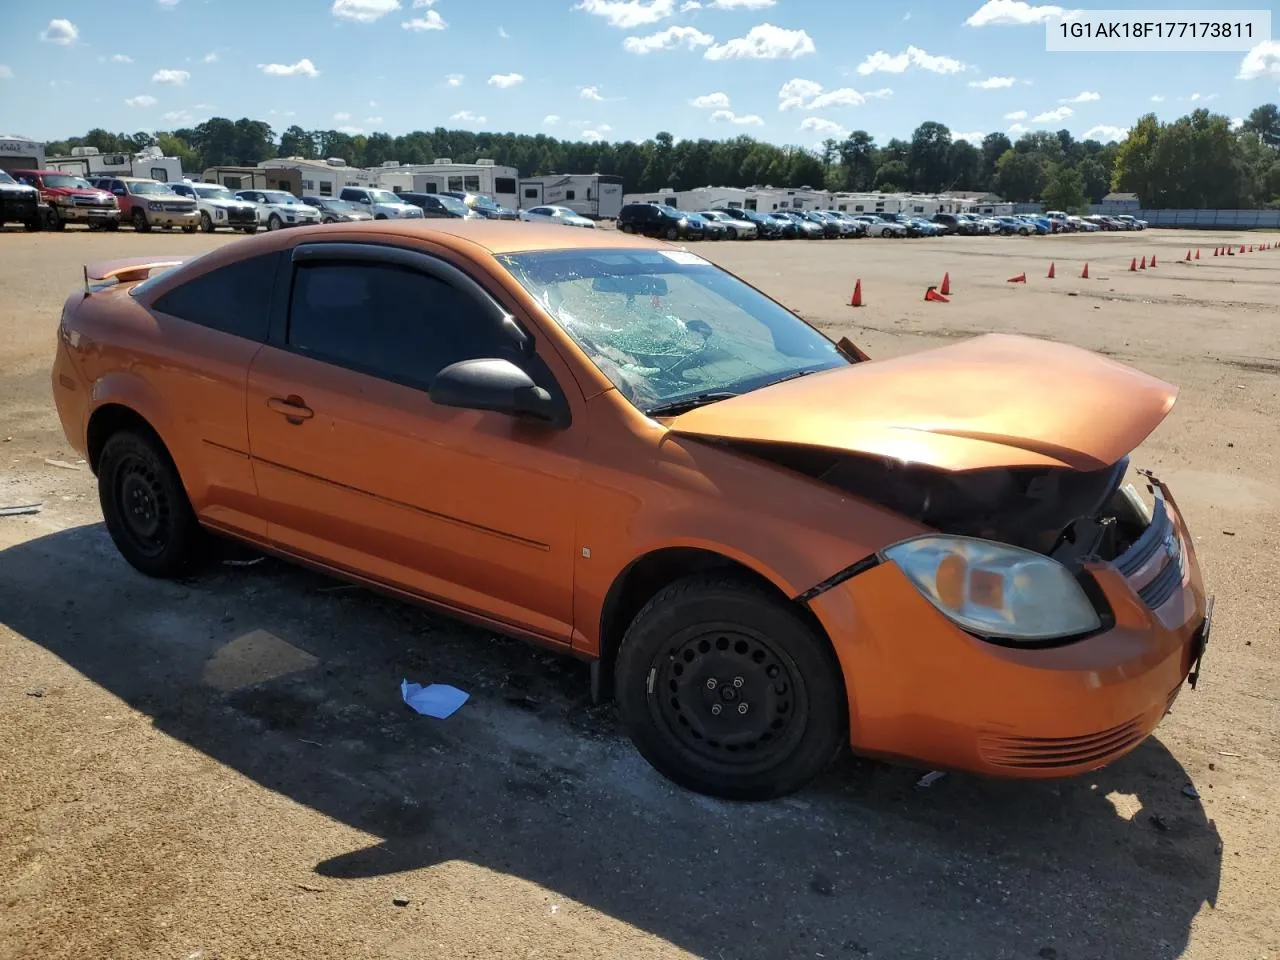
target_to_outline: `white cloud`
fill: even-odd
[[[463,83],[465,79],[464,75],[456,73],[453,73],[446,75],[445,80],[447,86],[452,87],[460,87]]]
[[[1099,93],[1091,91],[1084,91],[1072,98],[1059,99],[1060,103],[1068,104],[1073,103],[1077,104],[1098,101],[1102,99]]]
[[[585,86],[580,89],[580,99],[601,102],[605,99],[599,92],[598,87],[594,86]]]
[[[739,115],[728,109],[721,109],[713,112],[710,116],[711,122],[727,122],[739,125],[763,125],[764,121],[760,116],[752,114],[743,115]]]
[[[702,4],[696,0],[685,0],[679,9],[679,12],[684,13],[700,9],[702,8]]]
[[[1028,115],[1028,112],[1024,110],[1018,110],[1005,114],[1003,119],[1014,121],[1018,121],[1026,119]]]
[[[434,6],[436,0],[413,0],[412,4],[412,8],[416,9],[423,8],[428,8]]]
[[[732,39],[722,44],[714,44],[705,51],[704,58],[710,60],[753,59],[792,59],[815,52],[816,47],[811,37],[803,30],[789,30],[766,22],[751,28],[745,36]]]
[[[60,18],[51,20],[46,28],[39,35],[41,40],[60,45],[70,45],[76,42],[79,36],[78,29],[70,20]]]
[[[190,78],[191,74],[187,71],[175,69],[163,68],[155,72],[151,77],[152,82],[179,85],[184,85]]]
[[[172,9],[176,7],[181,0],[157,0],[158,5],[162,8],[167,9]]]
[[[727,94],[720,92],[715,92],[710,94],[699,96],[690,101],[691,105],[697,108],[704,109],[729,109],[731,105],[730,99]]]
[[[980,81],[970,81],[968,87],[987,90],[1000,89],[1012,87],[1016,82],[1016,78],[1004,76],[993,76]]]
[[[349,20],[361,23],[372,23],[385,16],[401,8],[400,0],[333,0],[330,13],[336,18]]]
[[[1158,103],[1164,102],[1165,98],[1164,96],[1157,94],[1150,97],[1151,102]]]
[[[834,106],[860,106],[869,99],[879,99],[892,96],[893,92],[891,88],[882,88],[864,93],[848,87],[826,91],[816,82],[799,78],[795,78],[785,83],[778,91],[780,111],[796,108],[808,110],[816,110]]]
[[[5,64],[0,64],[0,79],[12,79],[14,75],[12,68]]]
[[[992,25],[1030,25],[1063,18],[1069,13],[1061,7],[1053,5],[1034,5],[1018,0],[988,0],[964,22],[971,27],[980,27]]]
[[[1191,102],[1209,102],[1218,98],[1218,94],[1214,93],[1208,94],[1201,94],[1197,92],[1190,95],[1187,99]]]
[[[524,78],[521,74],[515,73],[509,73],[507,74],[497,74],[491,75],[487,81],[489,85],[504,89],[511,88],[523,83]]]
[[[410,19],[401,23],[402,29],[415,32],[438,31],[446,29],[448,24],[436,10],[428,10],[424,16]]]
[[[695,28],[687,26],[673,26],[647,36],[632,36],[624,39],[623,48],[629,53],[643,55],[659,50],[674,49],[681,47],[691,50],[701,47],[707,47],[714,43],[714,37]]]
[[[849,131],[838,123],[818,117],[807,117],[800,123],[800,129],[839,138],[846,137]]]
[[[706,5],[710,8],[725,10],[755,10],[764,9],[776,5],[777,0],[712,0]]]
[[[269,64],[259,64],[258,68],[263,71],[265,75],[288,77],[297,76],[316,77],[320,73],[309,58],[303,58],[291,65],[273,63]]]
[[[574,8],[605,19],[613,27],[628,29],[656,23],[673,15],[675,11],[675,0],[594,0],[582,0]]]
[[[127,106],[134,107],[149,107],[153,106],[158,102],[156,98],[147,94],[143,94],[132,98],[128,98],[124,101]]]
[[[351,120],[351,114],[346,112],[338,112],[333,115],[333,120],[340,122]]]
[[[215,52],[209,52],[202,58],[204,63],[209,64],[218,62],[220,56]]]
[[[450,120],[480,124],[487,123],[487,118],[481,115],[478,115],[469,110],[462,110],[450,116]]]
[[[498,34],[501,39],[509,39],[510,36],[503,26],[499,26],[498,30]]]
[[[1251,80],[1264,76],[1280,77],[1280,41],[1271,40],[1260,43],[1249,50],[1241,62],[1237,79]]]
[[[811,100],[822,92],[822,86],[814,81],[799,78],[795,78],[783,84],[779,91],[779,110],[783,111],[794,108],[802,108]]]
[[[952,132],[953,142],[966,141],[976,146],[980,146],[985,135],[982,131],[976,132]]]
[[[876,72],[903,73],[911,66],[939,74],[953,74],[962,72],[969,67],[959,60],[943,56],[934,56],[915,46],[909,46],[905,52],[893,55],[880,51],[870,55],[857,67],[857,72],[862,75],[869,75]]]
[[[1020,123],[1014,123],[1008,128],[1007,133],[1013,135],[1028,132],[1029,128]]]
[[[1033,122],[1038,123],[1055,123],[1070,117],[1075,113],[1070,107],[1063,106],[1053,110],[1044,112],[1033,117]]]
[[[1244,125],[1244,118],[1238,117],[1229,119],[1229,128],[1232,130],[1238,130]]]
[[[542,125],[551,126],[557,125],[561,120],[561,116],[550,114],[543,118]]]
[[[1080,139],[1087,140],[1094,139],[1104,142],[1125,140],[1129,131],[1125,128],[1111,125],[1097,125],[1085,131]]]
[[[584,130],[582,134],[582,139],[587,142],[598,142],[604,138],[602,133],[609,128],[605,127],[600,129],[592,129]]]
[[[364,130],[361,128],[353,126],[342,126],[337,128],[337,132],[343,133],[352,136],[364,135]]]
[[[129,56],[124,54],[115,54],[110,58],[112,63],[132,63],[133,59]]]
[[[162,115],[162,119],[166,122],[183,125],[193,122],[195,118],[193,114],[185,110],[169,111]]]

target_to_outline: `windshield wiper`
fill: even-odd
[[[738,394],[730,391],[718,391],[699,394],[694,396],[681,398],[648,409],[644,412],[651,417],[669,416],[688,411],[704,405],[738,396]]]
[[[811,369],[805,369],[791,373],[765,384],[765,387],[771,386],[795,379],[818,372],[817,370]]]

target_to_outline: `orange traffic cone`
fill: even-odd
[[[1244,254],[1246,251],[1244,245],[1241,245],[1239,249],[1239,254]]]
[[[1137,261],[1136,257],[1131,260],[1131,264],[1129,270],[1131,272],[1136,272],[1138,268],[1137,265]]]
[[[1147,263],[1145,255],[1144,255],[1139,265],[1139,270],[1147,270]]]
[[[1192,259],[1192,255],[1190,249],[1188,249],[1185,259],[1187,261],[1191,261]]]
[[[1052,261],[1046,277],[1048,279],[1055,279],[1056,273],[1055,269],[1055,265]]]
[[[1247,251],[1251,253],[1254,252],[1254,245],[1250,244],[1249,247],[1249,251]]]
[[[1219,256],[1219,249],[1221,248],[1215,247],[1213,255],[1215,257]]]
[[[936,287],[930,286],[927,290],[923,300],[926,302],[937,302],[948,303],[949,301],[946,297],[939,293]]]
[[[1193,258],[1197,261],[1201,259],[1201,255],[1200,257],[1201,252],[1200,248],[1196,248],[1195,258]]]
[[[1234,247],[1228,247],[1226,250],[1226,255],[1231,256],[1235,256],[1236,254]]]
[[[950,287],[949,272],[945,272],[939,292],[945,296],[950,295],[951,291]]]
[[[1088,262],[1085,262],[1081,275],[1081,279],[1089,279],[1089,266]]]
[[[1154,269],[1157,265],[1156,255],[1153,253],[1150,263],[1150,267]]]
[[[859,307],[863,306],[861,282],[859,277],[856,281],[855,285],[849,305],[853,307]]]
[[[1026,274],[1022,273],[1011,278],[1006,282],[1013,283],[1026,283]]]

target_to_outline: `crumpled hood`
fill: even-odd
[[[885,360],[863,362],[795,379],[694,409],[668,421],[671,433],[703,438],[801,445],[882,457],[954,471],[995,467],[1066,467],[1092,471],[1114,463],[1137,447],[1169,413],[1177,397],[1176,387],[1118,362],[1074,346],[1021,336],[989,334],[952,345]]]

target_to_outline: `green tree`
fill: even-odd
[[[1071,213],[1085,212],[1088,204],[1085,192],[1085,181],[1079,170],[1064,164],[1055,167],[1051,173],[1041,195],[1046,208]]]
[[[1140,118],[1118,150],[1112,173],[1112,190],[1136,193],[1143,205],[1149,205],[1154,201],[1153,182],[1155,155],[1160,134],[1160,124],[1155,114],[1149,113]]]
[[[1280,149],[1280,110],[1275,103],[1268,103],[1255,108],[1243,124],[1243,129],[1257,134],[1264,143],[1271,147]]]
[[[997,162],[1007,151],[1011,150],[1013,145],[1008,136],[1003,133],[988,133],[983,139],[981,148],[983,160],[982,177],[981,181],[984,186],[993,187]]]
[[[982,190],[986,183],[983,174],[983,153],[968,141],[961,140],[953,143],[950,151],[948,176],[944,186],[957,190]]]
[[[1046,179],[1045,163],[1042,157],[1034,153],[1020,152],[1015,148],[1008,151],[997,161],[994,183],[996,192],[1007,200],[1015,202],[1031,202],[1040,198]]]
[[[874,189],[879,192],[895,192],[910,183],[910,179],[907,164],[902,160],[891,160],[881,165],[876,173]]]
[[[950,178],[950,157],[952,146],[951,132],[946,125],[933,121],[926,121],[916,128],[912,136],[906,159],[910,186],[922,192],[934,193],[945,189]]]

